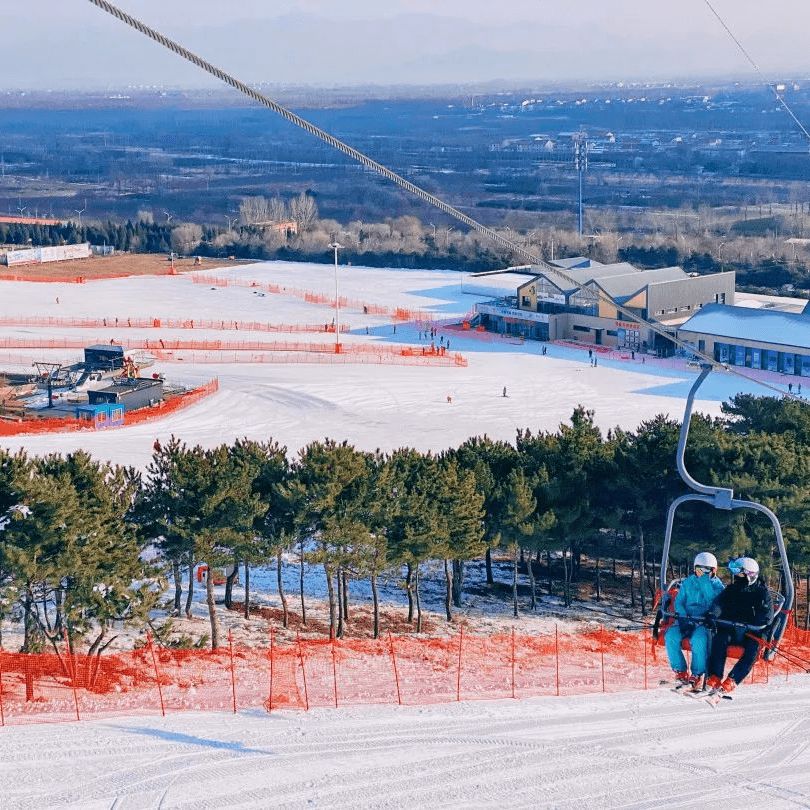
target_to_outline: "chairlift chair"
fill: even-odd
[[[761,653],[766,661],[772,660],[776,655],[779,643],[784,633],[794,597],[794,588],[781,527],[776,515],[761,503],[733,498],[733,489],[705,485],[696,481],[685,468],[684,458],[695,394],[712,369],[711,364],[701,364],[702,369],[688,395],[677,450],[677,463],[679,474],[686,484],[694,491],[681,496],[672,502],[668,511],[660,571],[660,583],[661,601],[655,624],[661,624],[657,640],[663,642],[664,630],[677,618],[672,609],[672,602],[682,579],[676,579],[666,584],[671,538],[677,508],[688,501],[701,501],[721,510],[750,509],[766,515],[771,522],[782,565],[782,591],[771,590],[772,610],[770,620],[762,626],[743,625],[746,629],[762,638]],[[729,657],[741,657],[742,647],[729,647]],[[717,620],[717,624],[741,627],[733,622]],[[688,639],[684,639],[684,648],[689,649]]]

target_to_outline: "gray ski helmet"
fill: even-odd
[[[693,567],[701,567],[710,568],[716,570],[718,565],[716,557],[711,552],[702,552],[697,554],[694,560]]]

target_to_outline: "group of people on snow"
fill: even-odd
[[[665,634],[665,644],[670,664],[679,683],[697,693],[707,688],[712,693],[728,694],[749,674],[756,660],[761,644],[761,636],[772,617],[772,599],[764,580],[760,575],[758,562],[749,557],[739,557],[728,563],[732,579],[728,587],[717,577],[717,559],[711,552],[700,552],[695,558],[692,573],[681,582],[671,609],[676,618]],[[724,678],[729,646],[742,646],[743,654]],[[682,647],[684,637],[690,640],[691,658],[688,668]]]

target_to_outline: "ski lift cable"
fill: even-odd
[[[810,134],[808,131],[793,112],[779,92],[775,85],[767,79],[757,64],[714,7],[709,0],[704,1],[712,13],[729,36],[737,46],[767,87],[772,91],[777,101],[789,115],[799,128],[809,143],[810,141]]]
[[[421,188],[264,95],[248,85],[193,53],[181,45],[128,14],[107,0],[88,0],[94,5],[263,106],[268,108],[295,125],[361,164],[385,177],[420,199],[430,204],[531,264],[535,265],[613,308],[629,320],[639,320],[638,314],[625,308],[600,288],[585,287],[582,283],[562,270],[475,220],[444,201]],[[775,385],[743,374],[735,368],[719,362],[679,338],[652,317],[644,321],[654,332],[713,367],[719,367],[737,377],[757,384],[778,394],[802,402],[806,401],[791,393],[787,394]]]

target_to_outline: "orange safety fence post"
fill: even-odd
[[[274,659],[274,628],[270,627],[270,653],[269,690],[269,695],[267,707],[268,709],[268,713],[272,711],[273,689]]]
[[[555,669],[556,673],[555,677],[556,679],[556,696],[560,696],[559,658],[559,644],[558,627],[555,622]]]
[[[297,640],[298,654],[301,665],[304,690],[305,706],[305,710],[309,711],[309,705],[307,685],[305,665],[300,635],[297,631],[296,636]]]
[[[515,629],[513,625],[511,632],[511,695],[514,700],[515,697]]]
[[[601,666],[602,688],[603,694],[606,690],[605,675],[604,644],[604,629],[603,625],[600,625],[600,650]]]
[[[335,640],[333,636],[330,641],[333,674],[334,694],[334,700],[335,708],[338,708],[338,689],[336,665]]]
[[[157,687],[160,701],[162,716],[165,716],[165,705],[162,693],[162,690],[159,672],[151,634],[147,633],[147,642],[151,654]]]
[[[3,695],[2,665],[2,653],[0,653],[0,725],[5,726],[4,716]]]
[[[463,626],[461,624],[459,634],[458,664],[457,673],[457,702],[460,702],[460,688],[461,680],[462,658],[463,632]]]
[[[74,698],[74,702],[76,714],[76,720],[80,722],[79,708],[76,681],[76,663],[74,655],[70,650],[69,639],[67,631],[67,628],[63,628],[63,634],[69,656],[70,666],[68,666],[68,673],[71,678],[71,684]]]
[[[233,648],[232,631],[229,627],[228,632],[229,651],[230,659],[230,669],[232,690],[233,706],[233,712],[237,713],[235,681],[234,661]]]
[[[398,705],[402,705],[401,693],[395,653],[392,635],[391,635],[390,628],[388,632],[390,649],[397,693]]]

